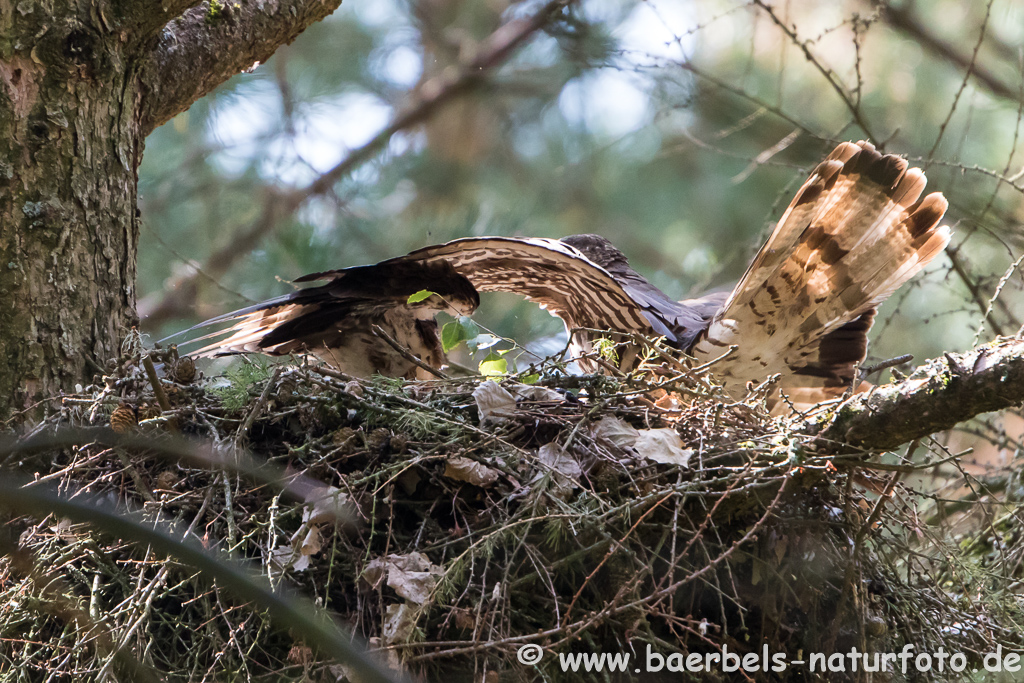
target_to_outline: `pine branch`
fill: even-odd
[[[935,34],[915,17],[912,2],[897,8],[889,3],[883,3],[881,16],[890,26],[911,38],[934,55],[946,60],[957,68],[971,73],[975,80],[996,96],[1017,102],[1021,97],[1019,88],[1002,80],[992,69],[977,63],[970,53],[963,51],[960,46],[947,42]]]
[[[982,413],[1019,406],[1024,402],[1024,339],[1003,337],[962,354],[945,354],[943,358],[931,360],[902,381],[878,387],[867,393],[856,396],[843,404],[827,423],[810,426],[809,433],[817,431],[822,439],[843,443],[870,450],[890,450],[912,441],[953,427]]]
[[[200,281],[208,279],[216,280],[224,275],[237,259],[247,254],[287,216],[293,213],[311,198],[330,192],[339,180],[383,150],[395,135],[425,122],[447,103],[477,88],[500,67],[533,35],[556,20],[563,9],[575,0],[549,0],[532,15],[508,21],[481,42],[461,67],[428,80],[411,93],[408,100],[385,128],[362,146],[353,150],[341,161],[304,188],[287,191],[268,190],[265,210],[259,219],[241,229],[197,271],[184,276],[158,301],[144,301],[140,303],[140,315],[154,326],[172,317],[184,317],[193,312]]]
[[[305,28],[331,14],[340,4],[342,0],[279,0],[273,3],[210,0],[188,10],[165,26],[143,69],[142,78],[146,93],[142,104],[141,121],[145,136],[231,77],[267,59],[281,46],[292,42]]]

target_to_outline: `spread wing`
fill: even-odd
[[[670,345],[685,351],[709,323],[711,316],[722,305],[719,294],[687,302],[674,301],[629,267],[625,257],[610,242],[596,235],[576,235],[564,239],[484,237],[462,239],[416,251],[401,259],[432,262],[439,259],[448,261],[481,292],[497,291],[517,294],[539,304],[564,322],[568,331],[577,327],[640,333],[649,336],[663,336]],[[588,343],[577,336],[573,340],[585,350]]]
[[[613,277],[574,248],[555,239],[486,237],[461,239],[415,251],[397,260],[423,262],[446,261],[467,278],[478,291],[514,293],[538,304],[552,314],[562,319],[568,329],[579,327],[587,328],[653,332],[656,327],[665,327],[655,312],[644,311]]]
[[[950,231],[940,223],[948,204],[940,192],[921,197],[926,183],[924,173],[896,155],[880,155],[869,142],[842,143],[811,174],[701,340],[694,346],[693,354],[703,361],[720,355],[729,345],[737,344],[737,351],[715,369],[741,391],[746,381],[758,381],[770,373],[783,372],[782,388],[802,403],[812,403],[840,394],[854,382],[853,369],[866,353],[867,334],[878,305],[937,256],[949,242]]]
[[[713,313],[721,306],[722,296],[714,295],[707,299],[680,303],[672,300],[629,267],[624,256],[605,239],[595,235],[579,235],[563,240],[540,238],[489,237],[459,239],[444,244],[427,247],[379,264],[447,264],[464,277],[480,292],[503,292],[516,294],[536,303],[563,321],[568,331],[581,328],[641,333],[650,336],[662,336],[673,346],[685,351],[707,326]],[[590,350],[590,335],[576,331],[571,338],[579,354]],[[336,276],[334,271],[304,276],[300,281]],[[596,370],[584,361],[585,370]]]
[[[449,263],[480,292],[507,292],[537,303],[562,320],[566,329],[585,328],[663,335],[673,344],[681,339],[679,314],[685,314],[684,307],[648,285],[653,292],[644,291],[642,283],[625,282],[584,255],[580,250],[560,241],[543,238],[467,238],[427,248],[382,263]],[[317,273],[306,277],[311,279],[331,273]]]
[[[388,263],[350,268],[302,278],[298,281],[327,278],[328,284],[307,288],[205,321],[191,329],[215,326],[221,329],[188,342],[193,343],[218,339],[189,355],[206,357],[258,352],[274,356],[310,352],[352,374],[368,375],[374,372],[402,376],[410,369],[395,360],[373,331],[374,325],[379,326],[425,360],[429,356],[436,366],[442,362],[432,325],[434,314],[443,310],[466,315],[478,306],[479,298],[471,284],[448,264],[440,263]],[[409,297],[423,289],[437,293],[411,305]]]
[[[216,318],[201,325],[234,322],[231,327],[202,339],[228,333],[229,337],[199,350],[199,356],[246,352],[287,353],[314,347],[342,348],[358,357],[361,349],[349,342],[381,317],[424,321],[439,310],[472,311],[478,303],[477,291],[511,292],[537,303],[564,321],[567,329],[590,328],[665,336],[669,343],[706,362],[735,343],[738,350],[715,368],[735,395],[743,392],[745,384],[778,372],[783,375],[782,388],[799,404],[810,404],[840,394],[853,384],[856,367],[866,354],[867,336],[878,305],[940,253],[949,241],[949,230],[938,225],[948,204],[939,192],[920,198],[926,184],[923,172],[895,155],[882,155],[868,142],[842,143],[810,175],[735,289],[727,296],[717,294],[676,303],[631,268],[622,253],[598,235],[579,235],[564,239],[488,237],[463,239],[425,248],[379,264],[303,276],[297,282],[326,279],[330,282]],[[424,289],[438,293],[415,311],[407,304],[408,295]],[[572,337],[576,347],[588,350],[589,336],[579,332]]]

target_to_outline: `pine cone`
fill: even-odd
[[[162,415],[162,411],[158,405],[152,404],[147,404],[138,411],[138,418],[140,421],[159,417]]]
[[[180,481],[180,477],[170,470],[166,470],[160,473],[159,473],[156,479],[156,488],[162,490],[172,490],[176,484]]]
[[[189,357],[182,357],[175,363],[173,371],[173,378],[177,383],[187,384],[191,383],[196,377],[196,368],[194,360]]]
[[[384,428],[378,428],[369,433],[366,438],[366,444],[369,450],[382,453],[389,445],[391,438],[391,432]]]
[[[122,404],[110,414],[110,426],[113,431],[117,433],[125,433],[131,431],[138,423],[136,411],[132,406]]]

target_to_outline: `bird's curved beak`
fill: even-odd
[[[469,316],[476,310],[477,306],[476,302],[468,301],[457,301],[449,302],[448,311],[452,316]]]

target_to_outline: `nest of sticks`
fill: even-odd
[[[595,673],[562,671],[559,655],[586,652],[631,653],[634,658],[721,652],[787,654],[900,651],[908,642],[918,651],[963,652],[975,668],[988,651],[1021,645],[1020,608],[1013,586],[995,581],[992,552],[1017,538],[1013,518],[969,538],[941,537],[921,519],[927,502],[894,475],[897,470],[821,441],[766,413],[762,387],[742,401],[727,399],[705,370],[663,364],[626,377],[568,375],[553,361],[520,376],[415,382],[352,379],[326,368],[245,361],[225,376],[209,380],[169,354],[158,369],[138,350],[118,360],[96,384],[62,398],[49,416],[4,449],[7,471],[31,474],[29,490],[51,486],[61,495],[140,514],[146,525],[176,523],[179,532],[242,559],[267,582],[303,594],[374,648],[390,667],[427,680],[596,680]],[[149,671],[164,680],[356,680],[347,664],[323,657],[318,649],[269,617],[260,601],[245,600],[180,559],[57,514],[27,516],[9,508],[0,578],[0,660],[5,680],[127,680]],[[277,468],[280,486],[209,460],[169,457],[163,444],[185,438],[226,459],[246,452],[262,467]],[[750,680],[817,680],[792,668],[783,673],[720,674]],[[315,490],[342,504],[345,515],[319,514]],[[539,661],[525,665],[516,656],[529,643],[543,648]],[[306,495],[288,494],[297,476],[309,484]],[[826,680],[863,680],[849,669]]]

